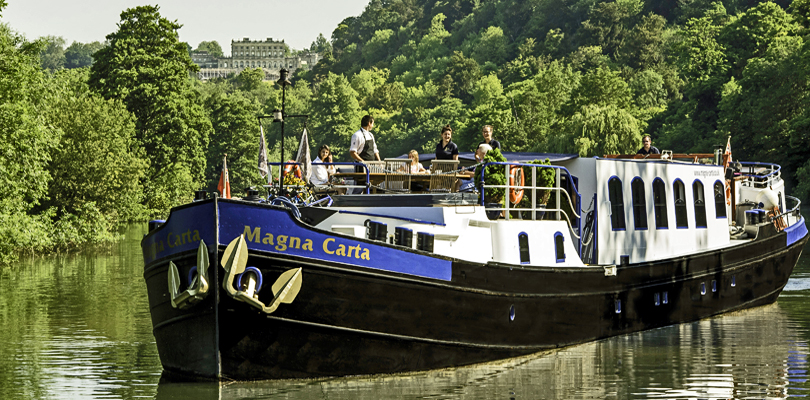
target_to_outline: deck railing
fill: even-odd
[[[781,179],[781,166],[772,163],[750,162],[740,162],[742,169],[739,176],[744,178],[739,182],[743,186],[758,188],[765,188],[770,186],[777,181]]]
[[[575,179],[566,168],[558,166],[537,164],[528,164],[512,162],[491,162],[483,165],[482,172],[482,181],[486,182],[486,171],[488,166],[497,165],[504,167],[505,185],[499,185],[483,184],[481,192],[481,203],[488,212],[503,212],[503,217],[507,220],[514,219],[511,212],[517,212],[518,218],[522,217],[524,213],[532,220],[547,219],[545,215],[553,215],[552,220],[566,220],[572,233],[578,242],[578,251],[580,255],[583,244],[581,234],[581,196],[577,190],[577,183]],[[531,203],[529,207],[518,207],[509,201],[509,192],[514,189],[522,189],[530,193]],[[529,168],[531,172],[525,185],[516,185],[509,182],[510,171],[512,167]],[[553,169],[555,176],[554,186],[550,187],[538,186],[539,173],[542,168]],[[504,188],[504,197],[501,203],[493,203],[502,207],[494,207],[492,203],[488,203],[486,199],[487,189]],[[556,208],[539,207],[537,203],[538,195],[546,190],[551,191]],[[566,188],[560,186],[564,175],[574,195],[575,202]],[[573,215],[569,216],[567,211],[561,207],[564,201],[568,204]]]
[[[363,163],[355,162],[333,162],[329,163],[322,163],[317,165],[325,165],[361,167],[365,173],[365,184],[361,185],[355,184],[330,184],[331,187],[339,189],[363,189],[367,195],[370,191],[369,166]],[[267,166],[274,166],[282,168],[285,166],[292,165],[301,167],[301,163],[297,162],[267,162]],[[277,183],[276,182],[263,186],[272,190],[279,187]],[[272,176],[271,172],[270,176]]]

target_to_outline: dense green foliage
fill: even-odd
[[[361,16],[346,18],[333,32],[329,47],[321,39],[310,46],[328,51],[313,71],[299,75],[299,84],[310,84],[319,103],[311,106],[312,113],[331,117],[319,126],[320,139],[342,148],[350,129],[334,110],[348,117],[357,112],[352,105],[357,99],[360,114],[370,113],[378,119],[377,134],[384,156],[399,155],[412,148],[431,153],[442,125],[451,124],[460,149],[470,151],[479,140],[481,126],[489,123],[506,151],[572,152],[586,157],[611,153],[635,153],[644,134],[652,134],[656,146],[678,152],[708,152],[731,136],[735,158],[782,163],[790,186],[798,185],[800,196],[810,195],[810,184],[795,180],[795,173],[810,175],[808,142],[807,59],[810,1],[725,1],[596,0],[371,0]]]
[[[223,57],[223,51],[219,43],[215,40],[213,41],[204,41],[199,44],[195,51],[205,51],[214,57]]]
[[[680,152],[708,152],[731,136],[735,159],[775,162],[784,166],[783,174],[802,198],[810,194],[810,8],[810,0],[691,0],[687,1],[631,0],[371,0],[362,15],[343,19],[328,39],[321,34],[308,49],[324,56],[311,70],[298,72],[285,92],[287,114],[309,114],[309,118],[286,118],[283,157],[293,159],[303,127],[308,128],[311,149],[329,143],[338,161],[347,161],[350,138],[365,113],[375,116],[375,134],[382,157],[398,156],[412,149],[432,154],[442,126],[450,124],[461,151],[471,151],[480,140],[481,126],[491,125],[504,150],[573,153],[583,156],[636,152],[643,134],[652,134],[655,146]],[[234,195],[265,182],[257,173],[258,118],[282,107],[282,88],[263,79],[263,71],[246,69],[240,75],[200,82],[193,76],[197,69],[189,57],[190,46],[178,40],[179,23],[162,18],[156,5],[123,10],[117,29],[100,42],[66,45],[63,38],[47,37],[30,42],[0,24],[0,160],[0,264],[11,261],[18,250],[58,250],[109,240],[119,223],[164,215],[171,206],[185,202],[196,189],[215,189],[226,153]],[[280,125],[262,119],[271,162],[280,160],[282,150]],[[214,41],[200,43],[197,48],[219,56],[222,48]],[[500,152],[489,152],[490,159],[504,159]]]
[[[105,98],[120,100],[136,118],[136,139],[151,161],[143,183],[146,202],[150,212],[160,212],[184,199],[188,199],[203,179],[206,161],[206,151],[212,128],[197,98],[191,90],[188,74],[198,69],[189,56],[185,44],[179,41],[176,31],[182,26],[159,16],[158,7],[143,6],[123,11],[117,31],[107,36],[109,44],[94,55],[95,62],[91,68],[89,83],[91,88]]]

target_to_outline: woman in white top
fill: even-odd
[[[311,183],[315,185],[326,185],[329,181],[329,176],[336,173],[335,165],[324,165],[324,163],[332,163],[332,155],[329,146],[324,144],[320,148],[317,157],[312,162],[312,174],[310,180]]]
[[[411,150],[408,155],[411,163],[410,166],[410,174],[416,174],[427,173],[424,167],[419,162],[419,155],[416,150]]]

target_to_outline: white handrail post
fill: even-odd
[[[555,181],[556,185],[556,207],[559,211],[556,211],[556,220],[560,220],[560,211],[561,207],[560,186],[560,181],[561,177],[560,168],[555,168],[556,177]]]
[[[509,210],[510,202],[509,195],[511,190],[510,173],[510,167],[507,163],[506,165],[504,165],[505,169],[505,173],[506,189],[504,195],[503,200],[505,207],[505,219],[508,220],[510,219],[510,214]]]
[[[537,192],[536,188],[537,166],[532,167],[532,197],[531,195],[532,202],[531,206],[532,214],[532,219],[533,221],[537,219],[536,216],[537,197],[536,196]]]

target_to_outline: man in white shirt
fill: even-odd
[[[350,149],[350,157],[354,160],[360,162],[379,160],[381,160],[374,137],[371,131],[374,125],[374,119],[369,115],[365,115],[361,121],[361,128],[352,135]]]

